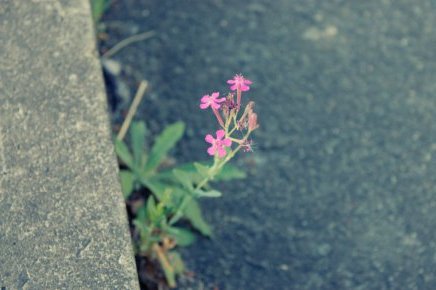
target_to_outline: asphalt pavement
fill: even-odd
[[[175,154],[180,162],[208,158],[204,136],[217,129],[212,116],[198,109],[200,96],[215,91],[228,92],[226,81],[238,72],[253,80],[253,86],[245,97],[255,101],[261,127],[255,134],[254,153],[243,153],[236,162],[250,174],[246,180],[217,185],[225,194],[220,198],[203,202],[206,219],[214,226],[213,240],[200,239],[195,245],[183,251],[188,266],[206,286],[216,285],[221,289],[436,289],[436,164],[436,98],[436,1],[423,0],[371,1],[258,0],[252,1],[209,0],[205,1],[116,1],[104,19],[109,37],[102,47],[108,47],[125,37],[147,30],[155,30],[155,37],[126,48],[113,57],[124,67],[121,78],[133,91],[140,79],[147,79],[152,86],[139,114],[147,121],[152,132],[157,133],[166,124],[179,120],[186,121],[188,132]]]

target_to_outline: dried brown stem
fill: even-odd
[[[149,31],[131,36],[121,41],[104,53],[103,52],[102,57],[108,58],[112,56],[127,46],[135,42],[141,41],[152,37],[155,35],[155,31]]]
[[[131,105],[124,121],[120,130],[117,135],[117,140],[122,140],[127,132],[127,131],[141,101],[146,90],[148,86],[148,82],[144,80],[140,82],[140,84],[133,101]]]

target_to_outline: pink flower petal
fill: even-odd
[[[218,156],[221,158],[225,156],[226,155],[226,151],[223,147],[219,147],[221,148],[218,148]]]
[[[205,95],[200,99],[202,100],[200,101],[204,103],[209,101],[210,97],[209,95]]]
[[[232,143],[232,141],[228,138],[224,138],[226,139],[222,140],[222,144],[227,147],[230,147]]]
[[[229,88],[234,91],[235,90],[247,91],[249,90],[249,86],[248,85],[252,84],[252,81],[244,78],[242,75],[238,74],[233,77],[233,80],[228,80],[227,83],[233,85]]]
[[[215,102],[220,103],[225,101],[227,99],[225,98],[218,98],[220,99],[216,99]]]
[[[216,135],[218,140],[222,139],[225,135],[225,131],[223,130],[218,130],[217,132],[216,130]]]
[[[204,109],[208,108],[210,104],[208,103],[202,103],[201,105],[200,103],[200,108],[203,109]]]
[[[211,107],[215,109],[218,109],[222,106],[220,104],[216,103],[211,103]]]
[[[212,146],[207,149],[207,153],[212,156],[215,155],[216,149],[214,146]]]
[[[219,98],[219,92],[214,92],[211,94],[211,98],[216,99],[218,96]]]
[[[206,134],[205,141],[207,142],[213,144],[215,140],[212,135],[208,134],[207,136]]]
[[[249,87],[247,85],[243,84],[241,86],[241,91],[248,91],[249,89]]]

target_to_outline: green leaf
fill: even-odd
[[[191,232],[188,230],[180,228],[174,227],[169,227],[166,229],[170,236],[174,238],[179,246],[188,246],[192,244],[195,240],[195,235]]]
[[[116,139],[115,140],[115,149],[116,153],[118,156],[128,167],[133,168],[133,158],[127,146],[122,140]]]
[[[178,169],[174,169],[173,172],[173,173],[176,178],[185,188],[189,190],[193,190],[192,178],[190,174],[184,171]]]
[[[197,197],[207,197],[214,198],[221,197],[222,195],[222,193],[216,190],[211,190],[205,191],[201,190],[197,190],[194,192]]]
[[[145,224],[143,223],[138,219],[134,219],[133,221],[133,225],[134,225],[139,234],[141,239],[142,239],[147,236],[147,230]]]
[[[130,171],[126,170],[121,170],[120,173],[120,177],[121,187],[123,194],[124,198],[127,199],[133,191],[135,179],[135,175]]]
[[[166,156],[169,150],[172,149],[182,136],[184,132],[185,126],[183,122],[177,122],[173,124],[166,127],[164,131],[157,137],[155,142],[153,146],[148,160],[146,164],[146,171],[152,171],[156,169]]]
[[[175,169],[184,170],[182,171],[193,173],[197,173],[197,170],[194,164],[195,163],[184,163],[186,164],[181,164],[176,167]],[[170,171],[162,171],[161,174],[170,174]]]
[[[156,206],[155,200],[154,200],[153,196],[149,196],[148,201],[147,199],[146,210],[147,216],[152,223],[154,223],[158,218]]]
[[[185,269],[185,267],[182,259],[179,253],[174,251],[172,251],[168,253],[168,257],[170,262],[174,269],[175,274],[180,274],[184,273]]]
[[[133,224],[136,228],[140,234],[141,236],[141,238],[149,236],[148,235],[148,228],[145,222],[142,221],[138,218],[137,218],[133,220]]]
[[[183,169],[180,169],[180,167],[177,167],[170,170],[166,170],[155,174],[152,177],[163,182],[167,184],[170,184],[174,186],[179,186],[180,188],[181,181],[176,176],[174,173],[174,170],[180,170],[184,172],[190,178],[187,178],[191,181],[192,185],[197,183],[201,180],[203,179],[199,174],[199,173],[194,170],[195,171],[187,171]]]
[[[131,124],[130,131],[130,135],[133,154],[134,161],[136,166],[140,168],[144,165],[142,164],[143,158],[144,146],[146,131],[146,127],[144,122],[134,122]]]
[[[198,173],[203,177],[208,177],[209,175],[209,167],[206,166],[200,163],[196,162],[193,163]]]
[[[150,190],[158,200],[163,200],[165,189],[169,186],[165,184],[154,179],[148,178],[141,178],[140,180],[141,184]]]
[[[108,2],[107,0],[91,0],[91,5],[92,15],[94,22],[95,23],[97,23],[99,21],[103,14],[107,6]]]
[[[185,216],[190,222],[194,228],[204,235],[209,237],[212,235],[212,231],[209,225],[207,224],[202,215],[200,207],[198,203],[195,199],[191,199],[191,200],[187,205],[185,208],[184,213]]]
[[[242,179],[246,178],[246,173],[240,169],[230,164],[225,164],[227,165],[224,165],[221,171],[215,176],[214,180],[219,180],[226,181],[234,179]]]
[[[145,165],[147,161],[148,157],[148,155],[145,149],[142,154],[141,165],[141,171],[144,171],[145,169]]]
[[[147,219],[147,210],[145,206],[143,206],[138,210],[137,215],[135,220],[137,220],[142,223],[145,224]]]
[[[234,179],[241,179],[246,178],[246,173],[240,169],[230,164],[225,164],[219,173],[214,177],[213,181],[226,181]],[[197,163],[201,166],[208,167],[208,165],[204,163],[200,163],[194,162],[196,163],[188,163],[177,166],[176,168],[192,174],[196,174],[203,177],[199,171]],[[171,171],[164,171],[159,174],[163,178],[170,178]],[[203,171],[205,169],[200,169]]]

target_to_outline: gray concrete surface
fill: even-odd
[[[95,48],[88,0],[72,1],[23,1],[7,0],[0,2],[0,238],[0,288],[8,289],[138,289],[138,282],[128,229],[125,209],[117,177],[117,165],[111,141],[102,76]]]

